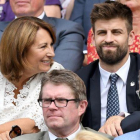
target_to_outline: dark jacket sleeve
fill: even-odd
[[[130,115],[123,120],[122,119],[121,126],[122,128],[124,133],[125,133],[129,132],[134,131],[140,128],[140,111],[136,111]]]

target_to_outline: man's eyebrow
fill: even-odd
[[[106,30],[104,29],[100,29],[96,31],[97,33],[102,32],[106,32]]]
[[[112,31],[119,31],[123,32],[125,30],[121,29],[112,29]]]

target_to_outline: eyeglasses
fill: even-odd
[[[65,107],[66,107],[69,101],[79,102],[81,100],[79,99],[53,99],[55,100],[51,99],[46,99],[48,98],[44,99],[38,99],[39,105],[43,108],[47,108],[52,104],[50,103],[54,102],[55,106],[60,108]]]
[[[14,138],[21,135],[21,129],[18,125],[14,125],[13,127],[12,125],[12,128],[10,132],[9,133],[10,138]]]

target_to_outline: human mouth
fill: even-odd
[[[59,118],[61,116],[55,115],[50,115],[46,118]]]
[[[27,1],[20,0],[15,3],[19,5],[24,5],[30,2]]]
[[[106,50],[114,50],[118,47],[115,45],[102,45],[101,47]]]
[[[45,64],[50,64],[52,62],[49,60],[42,60],[41,62]]]

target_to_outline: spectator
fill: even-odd
[[[59,64],[53,61],[54,51],[52,46],[56,40],[54,31],[51,26],[47,23],[37,18],[33,17],[22,17],[16,19],[9,24],[5,30],[2,37],[0,45],[0,139],[9,140],[9,131],[13,125],[18,125],[21,127],[23,134],[34,133],[40,131],[47,130],[47,127],[45,126],[42,114],[42,111],[37,102],[39,94],[41,84],[41,80],[44,75],[49,71],[53,69],[62,69],[63,67]]]
[[[74,0],[60,0],[61,4],[62,4],[62,7],[63,8],[61,12],[62,13],[62,18],[66,18],[66,16],[68,17],[68,14],[70,14],[72,9],[73,9],[73,3],[74,3]],[[69,11],[66,11],[69,10]],[[69,12],[69,13],[66,12]],[[68,7],[69,7],[69,8]],[[66,15],[67,14],[67,15]]]
[[[54,17],[61,18],[61,4],[59,0],[55,0],[51,1],[53,0],[49,1],[51,0],[46,0],[44,8],[44,10],[48,17]],[[12,10],[10,5],[9,0],[1,0],[0,3],[0,21],[13,21],[11,20],[15,19],[15,15]]]
[[[52,17],[61,18],[61,7],[62,9],[61,4],[59,0],[46,0],[45,4],[44,9],[45,12],[48,17]]]
[[[56,42],[54,45],[55,56],[54,59],[55,61],[61,64],[67,69],[74,71],[75,71],[81,68],[83,60],[83,51],[82,53],[83,48],[82,46],[83,42],[84,34],[83,36],[83,31],[82,27],[78,24],[73,22],[61,19],[55,18],[50,18],[45,16],[44,9],[44,0],[33,0],[28,3],[21,1],[20,0],[17,4],[16,0],[11,0],[10,3],[12,9],[14,13],[17,17],[26,16],[34,16],[40,18],[49,23],[55,28],[56,32]],[[4,30],[8,23],[6,22],[0,22],[0,32]]]
[[[118,2],[105,2],[107,3],[98,4],[94,5],[91,15],[92,26],[94,33],[94,41],[98,55],[99,55],[99,59],[87,66],[77,72],[80,77],[82,78],[85,83],[87,90],[87,95],[89,103],[89,106],[86,111],[83,121],[84,126],[87,126],[93,129],[106,133],[115,137],[129,131],[133,131],[139,128],[138,124],[140,121],[139,117],[140,113],[140,100],[136,94],[136,90],[138,90],[138,79],[137,75],[140,68],[140,54],[136,53],[129,54],[129,47],[133,42],[134,36],[134,32],[132,29],[132,14],[131,10],[127,6],[122,4]],[[126,113],[131,113],[128,117],[124,118]],[[125,113],[122,115],[118,113],[124,112]],[[114,82],[112,81],[117,80]]]
[[[88,130],[92,131],[95,135],[98,134],[102,135],[111,139],[113,139],[114,138],[110,136],[102,133],[97,132],[88,128],[84,128],[80,123],[80,121],[85,111],[87,106],[86,92],[85,86],[82,80],[74,73],[68,70],[54,70],[48,74],[42,79],[42,83],[41,88],[39,99],[39,103],[42,108],[45,122],[48,127],[48,131],[40,132],[36,134],[26,135],[21,136],[14,139],[15,140],[31,140],[29,139],[38,140],[59,140],[63,138],[67,139],[72,140],[75,136],[80,130]]]
[[[66,8],[66,12],[64,18],[68,20],[69,20],[74,6],[74,1],[76,0],[70,0],[70,1]]]
[[[140,53],[140,27],[139,29],[140,25],[140,1],[130,0],[131,1],[123,0],[117,0],[123,4],[127,5],[132,11],[133,15],[133,29],[135,33],[135,38],[133,44],[132,44],[128,47],[130,47],[130,52],[136,52]],[[97,52],[96,53],[96,48],[93,44],[92,33],[93,35],[92,28],[89,32],[88,38],[88,42],[87,51],[88,49],[87,57],[88,61],[87,59],[87,64],[92,63],[90,62],[94,61],[99,58]]]
[[[85,35],[85,40],[83,46],[83,53],[85,54],[85,58],[83,64],[83,65],[87,65],[87,39],[88,33],[91,27],[90,16],[90,14],[92,10],[94,4],[96,3],[100,3],[106,1],[104,0],[75,0],[74,6],[70,19],[71,20],[79,23],[83,26]]]
[[[14,19],[15,17],[14,13],[13,13],[11,8],[10,5],[9,0],[1,0],[0,3],[0,21],[10,21]]]

